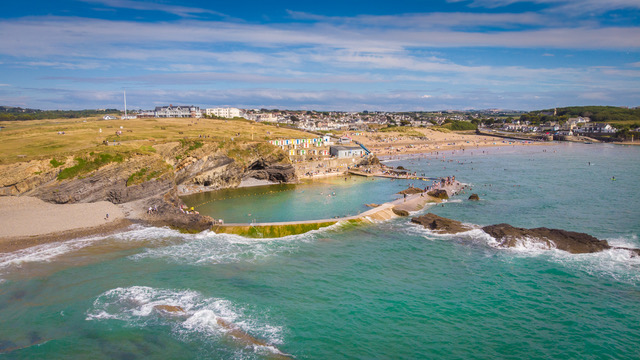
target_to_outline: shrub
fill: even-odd
[[[66,163],[64,162],[66,161],[59,161],[54,158],[52,160],[51,158],[50,164],[55,168],[56,168]]]

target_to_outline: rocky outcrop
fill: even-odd
[[[182,202],[177,195],[176,190],[171,190],[163,196],[159,197],[158,196],[146,199],[141,203],[137,207],[146,208],[153,208],[158,209],[153,214],[149,214],[143,217],[144,222],[157,226],[167,226],[191,232],[198,232],[211,229],[215,220],[208,216],[192,213],[186,213],[181,210]]]
[[[449,199],[449,197],[447,191],[443,189],[435,189],[437,190],[432,190],[427,193],[430,196],[440,199]]]
[[[41,160],[32,160],[32,161],[0,166],[0,192],[0,196],[7,196],[18,195],[32,190],[39,186],[55,179],[60,169],[52,166],[49,161]]]
[[[479,201],[480,199],[478,195],[478,194],[473,193],[475,194],[471,194],[468,199],[469,200],[475,201]]]
[[[295,172],[295,168],[290,164],[273,164],[268,162],[263,159],[255,160],[251,165],[250,164],[244,174],[244,178],[253,178],[261,180],[266,180],[271,182],[288,183],[298,181]]]
[[[536,245],[542,249],[557,249],[569,252],[574,254],[599,252],[604,250],[613,249],[621,249],[630,251],[636,256],[640,256],[640,249],[635,249],[616,247],[610,246],[606,240],[600,240],[588,234],[557,229],[551,229],[542,227],[530,229],[514,227],[508,224],[498,224],[480,228],[489,235],[496,239],[499,247],[517,247],[523,245],[524,242]],[[438,216],[431,213],[411,219],[412,223],[419,224],[429,229],[439,233],[450,234],[455,234],[471,230],[472,227],[465,225],[458,221]]]
[[[380,166],[382,165],[379,159],[375,156],[366,156],[357,164],[360,166]]]
[[[410,215],[408,211],[403,209],[400,209],[395,207],[393,208],[392,209],[393,213],[397,215],[398,216],[405,217]]]
[[[402,195],[407,194],[407,195],[423,193],[424,191],[423,189],[412,187],[410,187],[397,193]]]
[[[203,156],[202,158],[192,157],[187,157],[176,166],[175,173],[175,181],[177,185],[186,184],[194,184],[208,186],[215,186],[221,188],[237,186],[241,182],[242,174],[242,169],[237,165],[233,159],[221,154]]]
[[[536,243],[547,249],[555,248],[576,254],[579,253],[591,253],[606,250],[611,248],[607,241],[598,239],[588,234],[568,231],[557,229],[549,229],[544,227],[531,229],[519,228],[514,227],[508,224],[498,224],[483,227],[482,230],[496,239],[502,247],[514,247],[519,245],[524,238],[527,241]]]
[[[126,161],[122,163],[111,163],[84,176],[60,181],[55,180],[34,189],[26,194],[48,202],[60,204],[88,202],[107,201],[117,204],[129,202],[160,194],[164,194],[174,187],[173,177],[170,173],[161,174],[157,177],[139,184],[127,186],[127,182],[130,176],[141,168],[148,166],[154,161],[141,157],[134,160]]]
[[[458,221],[438,216],[432,213],[429,213],[422,216],[410,219],[412,223],[419,224],[429,229],[439,233],[448,234],[454,234],[471,230],[472,228]]]

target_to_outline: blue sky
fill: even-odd
[[[640,0],[507,0],[283,1],[67,0],[45,1],[26,0],[4,4],[0,17],[0,105],[50,109],[123,108],[122,93],[126,88],[128,107],[146,109],[169,104],[263,108],[359,111],[364,110],[398,111],[495,108],[528,110],[575,105],[640,106]]]

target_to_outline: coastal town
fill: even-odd
[[[526,112],[495,109],[484,110],[421,112],[395,112],[373,111],[351,112],[329,111],[309,111],[254,109],[244,109],[229,107],[202,108],[195,106],[168,105],[157,107],[153,110],[134,110],[122,116],[123,119],[155,117],[160,118],[243,118],[248,120],[293,126],[304,130],[315,131],[347,130],[356,131],[374,130],[382,126],[393,125],[416,127],[426,127],[437,126],[454,121],[467,122],[488,129],[527,134],[555,134],[564,135],[583,134],[615,134],[618,129],[610,124],[594,121],[588,116],[577,116],[559,115],[556,108],[550,111],[540,111],[541,118],[533,119]],[[105,115],[105,119],[114,119],[114,115]],[[634,131],[640,131],[638,126]]]

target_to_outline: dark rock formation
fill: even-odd
[[[430,191],[427,194],[433,197],[441,199],[449,199],[449,197],[446,191],[446,190],[441,189],[438,189]]]
[[[381,164],[379,160],[376,156],[368,156],[364,158],[358,163],[358,165],[363,166],[381,166]]]
[[[213,225],[214,221],[211,217],[198,214],[189,214],[183,213],[180,209],[182,202],[177,196],[176,192],[172,190],[161,198],[153,198],[145,201],[144,207],[157,207],[157,213],[150,215],[145,218],[145,222],[157,226],[168,226],[191,232],[198,232],[210,229]]]
[[[263,159],[259,159],[251,164],[247,169],[243,176],[255,178],[261,180],[267,180],[273,182],[288,183],[297,181],[297,178],[295,174],[295,168],[290,164],[270,164]]]
[[[402,170],[406,170],[403,166],[399,166],[395,169]]]
[[[411,187],[396,193],[399,194],[408,194],[406,195],[416,194],[424,192],[424,190],[419,188]]]
[[[422,216],[411,219],[411,222],[422,225],[426,228],[433,230],[440,233],[450,234],[454,234],[467,231],[473,229],[466,225],[465,225],[458,221],[438,216],[432,213],[429,213]]]
[[[555,248],[572,253],[594,253],[612,248],[605,240],[600,240],[588,234],[568,231],[557,229],[549,229],[544,227],[531,229],[517,228],[507,224],[489,225],[481,229],[493,237],[504,247],[515,247],[523,239],[534,242],[540,243],[543,247],[548,249]]]
[[[517,228],[507,224],[499,224],[482,227],[482,230],[497,240],[500,247],[516,247],[523,241],[531,242],[539,244],[542,249],[552,249],[554,248],[576,254],[583,253],[592,253],[610,249],[620,249],[632,252],[632,256],[640,256],[640,249],[635,249],[610,246],[606,240],[600,240],[590,235],[583,233],[567,231],[559,229],[551,229],[542,227],[533,229]],[[473,229],[458,221],[441,217],[431,213],[411,219],[411,222],[422,225],[426,228],[442,233],[449,234],[454,234],[467,231]]]
[[[199,185],[220,187],[220,188],[236,186],[241,183],[242,173],[242,169],[236,164],[234,160],[224,155],[218,154],[196,158],[190,157],[185,159],[176,166],[175,173],[175,181],[177,185],[191,183]]]
[[[111,164],[100,169],[85,177],[59,181],[56,180],[36,188],[26,195],[37,197],[45,201],[58,204],[109,201],[115,204],[120,204],[133,201],[168,192],[174,185],[172,177],[168,174],[137,185],[127,186],[127,179],[130,173],[136,171],[125,165]]]
[[[393,208],[392,209],[393,213],[399,216],[404,217],[409,216],[409,212],[407,210],[399,209],[395,207]]]
[[[476,193],[472,194],[471,194],[468,199],[469,200],[475,201],[479,201],[480,200],[478,194],[474,194]]]

